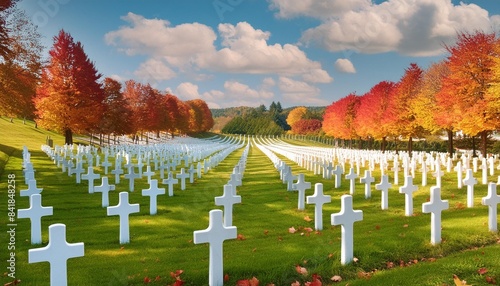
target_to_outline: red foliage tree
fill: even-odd
[[[65,136],[65,144],[73,144],[72,136],[74,132],[89,132],[97,129],[103,112],[103,106],[104,94],[101,85],[98,80],[101,76],[97,71],[94,65],[87,57],[80,42],[75,43],[70,34],[61,30],[58,36],[54,37],[54,44],[49,53],[49,61],[42,73],[41,82],[34,100],[36,109],[37,121],[41,126],[63,132]]]
[[[102,133],[107,134],[119,135],[130,134],[132,131],[132,112],[128,105],[128,104],[123,95],[121,83],[109,77],[104,79],[103,88],[105,96],[104,102],[105,108],[100,127]]]
[[[357,112],[356,118],[354,122],[357,133],[360,137],[369,139],[373,138],[378,140],[382,139],[381,149],[385,150],[385,142],[386,138],[389,134],[387,127],[391,121],[390,114],[392,114],[388,109],[391,105],[389,104],[395,87],[395,83],[386,81],[382,81],[371,88],[369,92],[360,97],[360,105]]]
[[[206,102],[200,99],[196,99],[194,100],[190,100],[186,102],[191,108],[190,113],[190,123],[189,130],[195,133],[200,132],[204,132],[208,131],[213,127],[214,123],[211,112],[206,103]]]
[[[326,108],[322,127],[326,135],[342,139],[353,140],[357,135],[354,122],[360,102],[360,97],[350,93],[349,95],[333,103]]]
[[[322,125],[321,121],[317,119],[301,119],[297,121],[291,126],[293,134],[306,135],[314,135],[318,134],[321,129]]]

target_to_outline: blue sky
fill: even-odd
[[[481,30],[500,33],[500,6],[497,0],[476,0],[462,1],[438,0],[221,0],[22,0],[19,5],[38,26],[48,50],[52,45],[52,39],[61,28],[70,33],[76,41],[80,41],[89,57],[104,77],[112,77],[121,81],[133,79],[173,93],[183,100],[202,98],[211,108],[268,105],[273,101],[281,103],[283,107],[300,106],[326,106],[352,92],[362,95],[374,85],[383,80],[398,81],[410,63],[415,62],[423,68],[446,57],[442,43],[453,44],[457,31]]]

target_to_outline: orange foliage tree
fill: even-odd
[[[341,139],[350,140],[354,139],[357,135],[354,122],[360,102],[360,97],[352,93],[347,96],[333,103],[326,108],[322,127],[326,135]]]
[[[190,132],[204,132],[208,131],[213,127],[214,123],[211,112],[206,103],[206,102],[200,99],[196,99],[194,100],[190,100],[185,102],[191,107],[190,114],[190,121],[189,128]]]
[[[121,83],[109,77],[104,79],[103,88],[105,96],[104,102],[105,109],[100,126],[101,132],[108,135],[119,135],[130,134],[132,130],[132,124],[131,122],[132,112],[128,105],[128,104],[123,95]]]
[[[293,134],[308,135],[314,135],[318,134],[321,129],[322,125],[322,124],[321,120],[315,119],[301,119],[297,121],[291,126]]]
[[[64,133],[66,144],[73,144],[73,132],[89,132],[97,129],[103,112],[103,104],[104,94],[101,85],[98,81],[101,76],[97,71],[94,65],[87,57],[80,42],[75,42],[70,34],[62,30],[54,39],[54,45],[49,52],[49,60],[42,72],[41,82],[34,100],[36,109],[37,123],[44,127]]]
[[[457,43],[452,46],[446,46],[447,51],[451,54],[446,58],[450,74],[443,79],[443,85],[441,91],[436,98],[442,112],[448,112],[448,116],[452,117],[454,129],[461,130],[466,134],[472,136],[481,135],[481,150],[484,156],[486,152],[487,135],[493,130],[496,130],[499,126],[499,119],[496,113],[491,113],[489,108],[494,98],[486,96],[489,88],[493,83],[493,70],[495,66],[495,57],[499,57],[496,47],[499,43],[495,33],[476,32],[472,34],[463,32],[458,35]],[[441,117],[447,116],[444,113]]]

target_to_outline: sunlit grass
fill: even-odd
[[[487,220],[488,209],[479,203],[487,191],[486,185],[476,184],[474,208],[466,208],[466,189],[457,190],[455,173],[447,174],[443,179],[442,198],[449,200],[450,208],[442,213],[443,243],[436,246],[430,245],[430,214],[421,213],[421,205],[429,199],[429,187],[435,182],[429,174],[429,186],[420,188],[414,195],[414,217],[404,217],[404,197],[394,185],[389,192],[389,210],[380,210],[380,192],[373,189],[371,199],[364,199],[364,185],[357,183],[354,198],[354,208],[364,211],[364,220],[355,224],[354,256],[358,258],[358,262],[344,266],[340,265],[340,226],[330,226],[330,215],[340,211],[340,197],[349,191],[349,182],[344,180],[340,189],[333,189],[333,180],[325,180],[285,159],[292,167],[295,173],[304,172],[307,182],[324,184],[324,192],[332,196],[332,203],[323,205],[324,231],[308,233],[304,228],[314,228],[314,221],[305,221],[304,216],[314,217],[314,206],[308,204],[304,211],[297,211],[297,194],[286,190],[270,160],[255,147],[251,147],[242,186],[237,189],[243,203],[235,205],[233,222],[244,240],[229,240],[224,243],[224,272],[230,276],[227,285],[235,285],[237,280],[257,277],[263,284],[289,285],[294,281],[310,281],[311,273],[319,273],[326,285],[332,275],[342,275],[341,285],[401,285],[408,281],[415,285],[433,285],[452,284],[452,273],[474,285],[486,284],[485,277],[477,273],[478,268],[487,267],[491,276],[500,278],[499,236],[488,231]],[[15,172],[19,190],[25,188],[21,170],[21,151],[24,144],[31,151],[38,186],[44,188],[42,205],[54,207],[54,215],[42,218],[43,245],[34,246],[30,245],[29,219],[19,219],[16,234],[17,278],[22,280],[22,285],[48,285],[49,263],[27,264],[28,249],[40,247],[48,242],[47,227],[55,222],[67,224],[67,242],[85,242],[85,256],[68,260],[68,285],[143,285],[145,276],[151,278],[154,286],[174,283],[169,273],[178,269],[184,270],[182,277],[188,285],[207,285],[209,245],[193,245],[193,231],[208,228],[208,211],[215,208],[214,197],[220,196],[234,166],[241,156],[242,150],[237,150],[218,166],[182,191],[176,186],[174,197],[158,196],[158,214],[149,216],[149,198],[141,196],[141,190],[149,187],[145,180],[137,181],[135,191],[130,194],[130,203],[140,203],[140,213],[130,215],[130,244],[119,245],[119,220],[117,216],[106,216],[106,209],[101,207],[101,195],[87,193],[87,183],[78,184],[54,165],[40,149],[49,133],[57,145],[63,143],[63,137],[17,122],[11,123],[1,118],[0,129],[5,131],[0,150],[8,159],[5,172],[1,177],[0,194],[5,198],[0,200],[1,216],[6,219],[6,173]],[[110,193],[110,206],[118,204],[118,192],[128,190],[128,181],[123,179],[116,191]],[[28,208],[27,198],[17,196],[17,209]],[[294,271],[296,264],[308,268],[309,275],[303,276]],[[399,268],[400,262],[406,262],[418,260],[416,265]],[[370,280],[359,279],[358,274],[370,272]],[[0,236],[0,247],[6,248],[6,236]],[[413,183],[421,185],[420,172]],[[298,230],[294,235],[287,231],[291,226]],[[373,175],[379,182],[381,173],[375,171]],[[1,261],[6,261],[7,255],[2,251]],[[1,281],[6,283],[11,280],[4,276]],[[489,181],[496,181],[496,177],[490,176]],[[387,269],[390,262],[395,266],[391,269]],[[5,234],[5,223],[0,229]],[[312,189],[307,191],[307,196],[313,193]],[[291,144],[299,141],[285,140]],[[399,180],[403,184],[402,171]]]

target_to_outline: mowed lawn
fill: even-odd
[[[428,187],[420,187],[414,195],[414,217],[404,217],[404,197],[395,185],[389,192],[389,209],[384,211],[380,207],[380,192],[372,189],[372,198],[364,199],[364,185],[357,183],[353,208],[363,211],[363,220],[354,224],[354,254],[356,262],[344,266],[340,264],[340,226],[330,226],[330,214],[340,212],[340,197],[349,192],[349,181],[343,180],[341,188],[333,189],[334,180],[325,180],[282,157],[292,168],[295,174],[305,173],[307,182],[324,184],[324,193],[332,196],[332,203],[324,205],[323,219],[325,228],[322,232],[309,231],[314,225],[314,205],[307,205],[304,211],[297,211],[297,193],[287,191],[272,163],[259,149],[252,145],[250,149],[242,186],[237,189],[243,203],[234,206],[233,224],[238,228],[239,239],[224,242],[224,271],[228,279],[224,285],[236,285],[238,280],[256,277],[261,284],[290,285],[297,280],[304,285],[315,274],[319,274],[324,285],[454,285],[453,274],[473,285],[488,285],[500,279],[500,253],[499,236],[488,231],[488,208],[481,205],[481,198],[487,195],[487,186],[476,184],[474,208],[466,208],[466,188],[457,189],[456,173],[446,174],[443,179],[442,198],[449,200],[450,209],[443,212],[442,232],[443,242],[436,246],[430,245],[430,214],[422,214],[421,205],[429,199],[429,188],[436,180],[429,175]],[[28,250],[44,246],[48,243],[48,226],[55,223],[66,224],[68,243],[84,242],[85,256],[68,260],[68,285],[171,285],[175,281],[169,274],[178,270],[185,271],[180,276],[186,285],[208,285],[209,245],[194,245],[193,231],[208,228],[208,211],[221,208],[214,205],[214,197],[221,195],[235,165],[241,157],[243,148],[233,152],[226,160],[182,191],[176,185],[174,197],[158,196],[158,214],[149,216],[149,198],[141,196],[141,190],[149,187],[146,178],[136,181],[135,190],[129,194],[130,203],[140,203],[140,213],[130,215],[130,244],[119,244],[119,217],[106,215],[106,209],[101,207],[101,194],[88,194],[86,181],[76,185],[75,179],[62,172],[40,149],[49,134],[58,146],[64,143],[62,136],[40,129],[35,129],[32,122],[23,123],[16,119],[13,124],[3,116],[0,120],[0,201],[1,215],[0,257],[5,274],[1,280],[4,284],[12,281],[7,268],[9,256],[7,227],[8,215],[7,175],[13,173],[16,177],[16,209],[29,208],[28,198],[19,196],[19,191],[26,188],[22,174],[22,147],[27,145],[35,169],[38,187],[42,188],[42,206],[53,206],[53,215],[42,218],[42,245],[30,245],[30,223],[28,219],[17,219],[15,242],[16,278],[21,280],[21,285],[49,285],[49,263],[28,263]],[[128,190],[128,181],[122,178],[121,182],[110,195],[110,206],[117,205],[119,192]],[[297,273],[296,266],[306,268],[307,274]],[[342,277],[342,282],[334,282],[329,279],[336,275]],[[420,185],[420,172],[413,182]],[[380,173],[375,172],[376,183],[380,181]],[[488,179],[496,182],[498,173]],[[289,233],[291,226],[298,232]],[[400,187],[404,181],[400,172]],[[311,188],[305,195],[314,194]],[[103,170],[96,168],[102,176]]]

